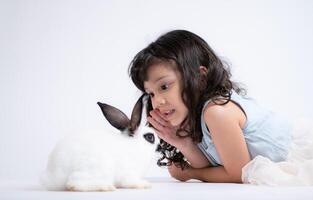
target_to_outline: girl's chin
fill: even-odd
[[[180,126],[180,125],[182,122],[183,121],[171,120],[170,121],[171,125],[174,126]]]

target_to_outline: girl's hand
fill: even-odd
[[[180,181],[185,182],[191,179],[189,172],[189,167],[188,167],[183,170],[180,168],[176,167],[174,163],[172,163],[168,168],[168,170],[171,176],[176,179]]]
[[[157,135],[163,140],[175,147],[178,148],[184,145],[183,143],[184,143],[185,138],[181,138],[176,135],[176,131],[178,130],[178,126],[172,126],[169,121],[167,121],[158,109],[155,109],[151,111],[150,112],[151,117],[148,117],[147,119],[152,126],[153,126],[156,131]]]

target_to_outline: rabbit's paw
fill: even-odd
[[[93,174],[97,173],[96,172],[84,171],[75,171],[71,173],[71,174],[68,178],[68,180],[66,184],[66,189],[72,191],[112,191],[116,189],[113,182],[112,177],[108,176],[100,175],[102,176],[94,176]]]
[[[125,180],[124,180],[120,183],[118,187],[123,188],[142,189],[146,189],[151,188],[151,183],[148,182],[148,181],[141,179],[127,179]]]
[[[87,180],[78,180],[76,181],[72,181],[67,183],[66,188],[69,191],[79,191],[83,192],[94,191],[112,191],[116,190],[116,187],[111,183],[105,182],[103,181],[91,180],[85,181]]]

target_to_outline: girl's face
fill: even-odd
[[[175,71],[170,64],[162,63],[153,65],[148,68],[147,73],[148,80],[144,82],[145,91],[149,94],[152,102],[153,109],[159,109],[165,119],[167,120],[174,126],[180,125],[184,120],[188,114],[188,110],[183,101],[181,95],[182,90],[181,85],[181,77],[178,71]]]

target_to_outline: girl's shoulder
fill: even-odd
[[[237,123],[239,124],[241,128],[243,128],[247,119],[246,118],[245,113],[240,109],[238,105],[231,101],[228,101],[224,99],[217,99],[219,100],[215,100],[215,102],[211,101],[203,108],[203,116],[206,124],[209,128],[209,124],[214,123],[222,123],[220,124],[227,123]]]

